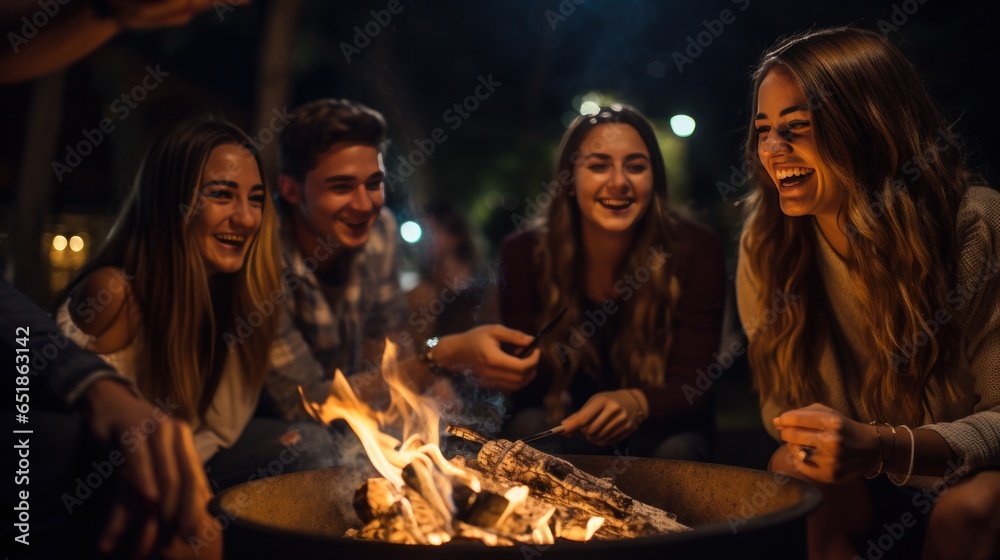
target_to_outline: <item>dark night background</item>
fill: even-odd
[[[459,205],[481,232],[489,257],[550,176],[555,149],[567,122],[587,93],[637,106],[658,126],[669,168],[672,201],[716,229],[729,247],[732,266],[741,210],[734,204],[747,186],[724,200],[716,184],[730,182],[747,126],[748,74],[761,52],[781,36],[814,27],[851,24],[867,28],[898,28],[889,35],[917,66],[931,92],[966,143],[971,167],[995,184],[1000,148],[1000,121],[995,98],[998,8],[994,2],[963,0],[843,0],[835,3],[750,0],[665,1],[635,0],[517,0],[486,2],[398,0],[402,8],[383,28],[371,13],[385,11],[391,0],[356,2],[294,1],[301,9],[287,25],[273,25],[283,3],[256,0],[248,7],[231,9],[222,1],[183,28],[124,33],[65,71],[61,102],[40,109],[56,115],[59,133],[52,158],[26,162],[24,146],[33,128],[28,114],[41,86],[36,82],[0,87],[0,261],[19,288],[44,305],[88,252],[55,263],[51,236],[86,232],[92,246],[100,244],[149,140],[178,121],[201,112],[221,113],[258,137],[263,116],[320,97],[344,97],[360,101],[384,113],[390,126],[389,173],[400,174],[400,161],[441,128],[447,136],[424,165],[389,189],[389,205],[403,221],[432,199],[445,198]],[[68,147],[78,145],[106,117],[116,126],[77,167],[57,182],[51,161],[65,162]],[[720,410],[740,409],[746,414],[729,426],[753,424],[752,433],[761,435],[758,417],[745,377],[733,392],[720,391]],[[150,65],[170,74],[123,118],[116,100],[142,82]],[[450,108],[474,93],[481,77],[501,83],[458,125]],[[19,197],[49,181],[52,186],[48,214],[19,211]],[[265,96],[260,68],[266,55],[278,52],[277,98]],[[728,9],[733,19],[698,52],[687,47]],[[668,119],[679,112],[692,116],[698,125],[692,136],[679,139],[670,132]],[[761,467],[767,456],[740,456],[740,437],[732,437],[730,450],[716,459]],[[378,33],[347,60],[343,51],[367,25]],[[14,248],[26,247],[35,264],[14,272]],[[36,183],[18,186],[27,165],[47,170]],[[283,37],[291,56],[282,56],[266,38]],[[693,58],[678,69],[673,53]]]
[[[437,127],[447,134],[428,161],[390,192],[390,205],[402,219],[431,198],[446,197],[460,204],[493,245],[513,227],[512,212],[524,213],[524,200],[535,196],[548,176],[565,117],[588,91],[635,105],[663,128],[674,200],[716,228],[732,244],[740,219],[734,196],[723,202],[715,182],[728,182],[747,124],[748,71],[764,48],[782,35],[812,27],[852,23],[864,27],[901,23],[891,36],[915,62],[932,93],[967,142],[972,166],[988,177],[1000,152],[994,91],[997,9],[993,3],[943,0],[804,2],[752,0],[674,1],[532,0],[480,3],[399,0],[402,10],[347,62],[342,50],[389,2],[305,2],[293,26],[288,107],[325,95],[363,101],[387,115],[392,143],[386,167],[399,172],[399,154],[408,154]],[[54,185],[47,224],[58,225],[60,214],[113,214],[148,141],[165,128],[194,113],[210,111],[228,116],[254,135],[253,113],[259,110],[259,63],[271,4],[263,0],[232,10],[221,0],[216,9],[202,14],[184,28],[123,34],[68,70],[56,161],[64,161],[67,147],[83,140],[82,130],[96,128],[103,117],[115,119],[116,128],[80,165]],[[4,132],[0,154],[0,202],[4,207],[0,229],[12,244],[19,240],[10,225],[33,85],[29,83],[0,88]],[[170,75],[122,120],[112,110],[114,100],[142,81],[146,65],[158,66]],[[672,53],[681,52],[726,8],[736,18],[679,72]],[[454,129],[444,112],[474,92],[481,75],[502,84]],[[677,112],[691,115],[698,124],[693,136],[679,140],[669,132],[668,118]],[[48,160],[28,164],[51,167]]]

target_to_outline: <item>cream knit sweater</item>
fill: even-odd
[[[970,469],[1000,465],[1000,298],[1000,193],[981,187],[971,187],[960,207],[957,232],[961,246],[957,285],[947,299],[953,307],[941,313],[963,313],[969,327],[961,362],[954,373],[959,389],[960,399],[953,401],[946,401],[933,386],[930,390],[930,409],[921,428],[937,431]],[[827,345],[817,366],[827,397],[824,404],[855,420],[867,422],[871,419],[859,417],[861,373],[871,360],[870,349],[863,344],[860,330],[866,310],[862,308],[854,290],[857,280],[848,269],[847,264],[829,245],[817,229],[817,237],[820,241],[819,264],[834,316],[834,337],[839,341]],[[751,275],[741,243],[741,248],[736,280],[739,313],[745,330],[752,341],[757,329],[764,325],[769,309],[756,309],[756,283]],[[764,425],[777,438],[771,420],[783,412],[774,402],[764,401],[761,406]],[[936,479],[914,476],[914,485],[926,486]],[[887,418],[878,420],[899,424],[902,420]],[[841,350],[835,353],[834,344]]]

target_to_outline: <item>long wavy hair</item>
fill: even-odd
[[[945,296],[955,284],[959,246],[955,234],[959,207],[970,179],[961,151],[910,62],[891,42],[875,32],[842,27],[812,31],[782,40],[764,54],[753,76],[750,119],[756,114],[758,90],[763,79],[775,68],[785,69],[801,87],[809,103],[819,156],[845,194],[841,215],[848,237],[848,268],[858,278],[854,288],[867,315],[862,329],[873,358],[863,372],[860,413],[873,420],[894,419],[920,425],[928,412],[928,390],[953,395],[955,389],[947,374],[958,359],[963,328],[959,316],[941,326],[935,335],[924,321],[940,310],[951,310]],[[832,314],[817,263],[819,242],[812,217],[787,217],[780,209],[777,189],[758,158],[758,134],[751,121],[744,153],[756,188],[749,196],[748,213],[742,242],[751,273],[758,279],[758,309],[764,309],[777,291],[801,297],[765,329],[749,347],[749,358],[761,398],[770,398],[790,408],[826,400],[816,368],[823,348],[832,341]]]
[[[649,207],[634,225],[635,237],[619,275],[644,267],[652,248],[673,255],[676,243],[676,225],[668,207],[666,167],[652,125],[637,109],[626,105],[616,104],[600,109],[596,115],[578,117],[570,124],[559,145],[555,177],[560,187],[550,203],[545,221],[541,226],[542,241],[536,245],[534,257],[541,270],[543,318],[551,319],[565,306],[569,309],[549,341],[570,341],[571,328],[578,328],[586,319],[581,310],[585,298],[580,280],[584,275],[584,255],[580,207],[570,193],[581,144],[589,132],[604,124],[619,124],[631,126],[638,132],[648,150],[653,176],[653,190]],[[623,330],[630,336],[617,336],[611,346],[611,358],[622,388],[663,385],[668,351],[672,342],[672,322],[679,289],[674,259],[667,258],[663,265],[650,272],[650,279],[640,287],[628,302],[620,302]],[[552,372],[553,380],[546,397],[546,407],[552,418],[561,418],[565,413],[561,395],[569,386],[573,376],[584,370],[596,373],[600,368],[598,352],[588,339],[580,348],[570,352],[556,344],[543,344],[541,358],[543,370]]]
[[[210,293],[208,276],[192,230],[192,221],[200,208],[202,171],[213,149],[226,144],[242,145],[253,154],[262,177],[266,176],[248,135],[234,125],[220,118],[204,117],[186,121],[155,142],[143,161],[129,195],[104,246],[82,270],[67,292],[98,267],[109,266],[120,267],[131,277],[131,293],[140,310],[142,334],[137,366],[139,388],[148,399],[171,397],[186,419],[204,415],[215,393],[229,351],[236,352],[245,383],[259,387],[267,371],[269,346],[279,318],[274,314],[261,313],[255,303],[269,300],[280,287],[280,259],[276,239],[276,213],[270,197],[265,197],[260,228],[250,245],[244,265],[237,273],[219,275],[211,281],[217,289]],[[227,349],[222,333],[234,332],[238,317],[250,322],[252,312],[264,317],[248,338]],[[212,293],[225,295],[213,300]]]

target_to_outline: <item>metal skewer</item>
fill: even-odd
[[[553,329],[568,311],[568,307],[564,307],[554,318],[539,331],[530,343],[516,354],[516,358],[523,358],[530,354],[539,343],[543,335],[544,335]]]
[[[561,425],[535,434],[519,440],[523,443],[529,443],[543,438],[562,433],[565,431],[565,427]]]

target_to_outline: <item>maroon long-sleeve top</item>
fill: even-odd
[[[679,242],[671,259],[676,259],[680,292],[672,325],[674,340],[667,356],[665,382],[662,387],[642,387],[649,404],[651,421],[662,421],[695,413],[711,402],[709,390],[695,384],[700,372],[707,372],[710,365],[715,361],[720,339],[725,295],[726,275],[722,245],[716,234],[702,224],[688,218],[677,218]],[[534,248],[541,238],[538,231],[528,230],[507,236],[500,250],[500,303],[504,325],[530,333],[536,332],[541,326],[542,299],[539,287],[541,267],[535,262]],[[574,375],[569,391],[573,400],[569,412],[576,410],[594,393],[622,388],[612,365],[605,362],[600,371]],[[606,362],[611,342],[615,336],[633,336],[640,333],[628,332],[618,323],[622,313],[613,313],[588,343],[596,344],[599,357]],[[539,371],[538,377],[528,386],[512,395],[516,407],[542,406],[542,400],[551,383],[551,372]],[[603,303],[584,300],[580,302],[582,312],[599,310]],[[634,304],[635,297],[626,302],[624,297],[615,303],[621,307]]]

